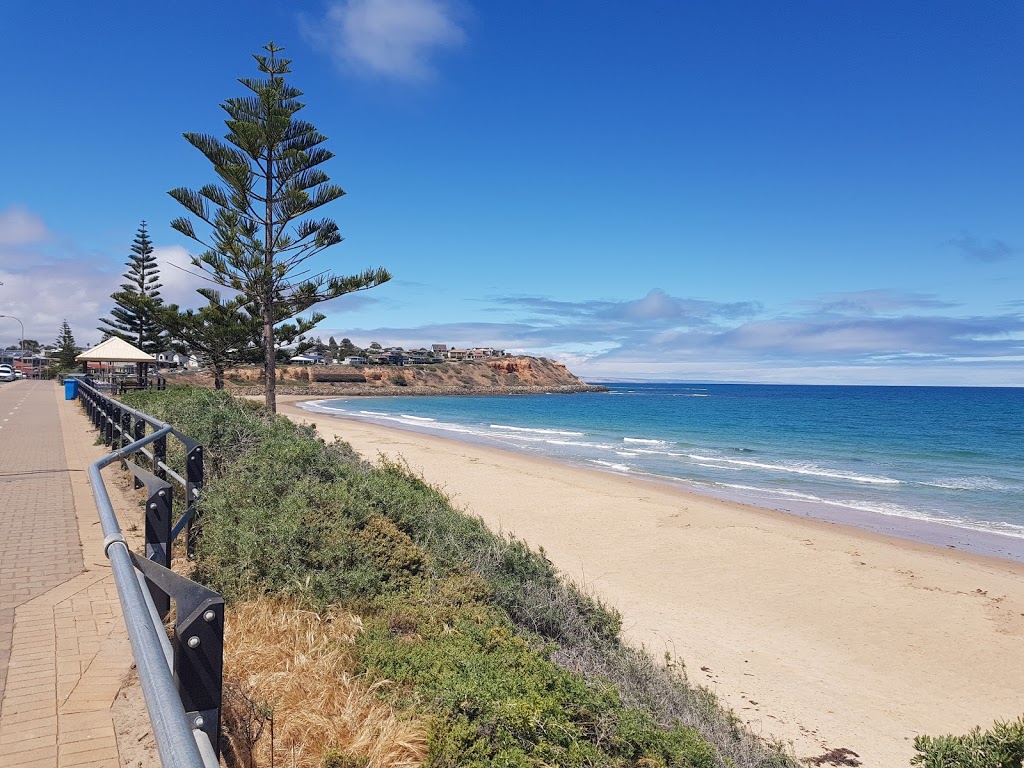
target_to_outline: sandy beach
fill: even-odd
[[[371,461],[380,453],[406,461],[412,470],[448,494],[456,506],[543,549],[562,571],[622,611],[626,638],[660,656],[667,652],[680,656],[691,679],[711,688],[756,731],[790,742],[799,758],[816,757],[836,748],[853,750],[863,766],[909,766],[914,735],[960,732],[1024,714],[1024,564],[888,537],[855,528],[702,497],[674,487],[556,463],[497,449],[312,413],[296,407],[299,397],[281,398],[279,412],[297,421],[315,423],[324,439],[342,438]]]

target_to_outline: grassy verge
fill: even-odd
[[[204,444],[208,470],[202,510],[197,576],[234,602],[269,596],[301,605],[319,614],[342,609],[358,616],[362,625],[351,650],[354,673],[372,683],[391,681],[377,692],[400,711],[429,721],[426,764],[437,766],[787,766],[793,764],[782,752],[746,731],[736,717],[719,706],[712,694],[619,640],[620,616],[563,579],[545,558],[515,539],[494,534],[481,521],[454,510],[444,496],[394,463],[371,468],[342,443],[327,445],[309,429],[271,415],[254,405],[213,391],[182,389],[133,395],[131,404],[168,422]]]

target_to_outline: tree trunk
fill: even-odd
[[[270,411],[276,413],[276,360],[273,335],[273,310],[271,304],[272,297],[266,297],[264,311],[264,347],[265,357],[264,361],[266,392],[265,404]]]
[[[214,380],[215,390],[220,390],[224,389],[224,383],[225,369],[221,366],[214,366]]]
[[[274,279],[273,264],[274,260],[273,243],[274,222],[273,217],[273,195],[274,163],[276,146],[271,145],[267,150],[266,188],[264,233],[265,241],[264,262],[263,311],[266,395],[265,405],[271,412],[276,413],[276,381],[274,337]]]

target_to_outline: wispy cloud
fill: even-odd
[[[344,70],[358,75],[373,76],[402,81],[422,81],[431,79],[435,73],[433,59],[441,51],[462,46],[466,35],[460,24],[460,6],[447,0],[340,0],[328,4],[324,16],[313,19],[305,16],[301,20],[301,30],[310,42],[328,53]]]
[[[556,357],[588,378],[614,377],[736,380],[749,381],[900,383],[1013,383],[1024,355],[1024,313],[1011,310],[1001,315],[958,317],[947,312],[955,305],[932,295],[895,292],[882,289],[830,294],[799,302],[789,311],[768,312],[756,302],[716,302],[676,297],[656,288],[638,299],[561,301],[531,295],[493,299],[511,315],[508,322],[434,324],[408,328],[386,327],[346,330],[345,335],[365,344],[372,340],[416,347],[434,342],[490,346]]]
[[[21,206],[0,213],[0,308],[0,313],[16,318],[23,323],[26,337],[45,343],[54,342],[63,320],[67,319],[78,341],[91,343],[98,340],[97,318],[104,310],[102,303],[118,285],[119,274],[109,269],[93,254],[85,254],[53,233],[37,215]],[[21,333],[21,327],[5,318],[0,325],[0,344],[8,345]],[[50,246],[59,242],[59,248]]]
[[[511,309],[519,309],[539,315],[557,318],[586,318],[590,321],[598,321],[614,324],[652,326],[702,326],[710,324],[714,318],[736,318],[757,314],[762,308],[757,302],[741,302],[725,303],[675,297],[660,289],[652,289],[642,298],[622,301],[594,300],[579,302],[555,301],[540,297],[499,297],[493,300]]]
[[[0,246],[22,245],[41,242],[46,239],[47,233],[44,221],[23,206],[12,206],[0,212]]]
[[[48,227],[40,217],[24,207],[16,207],[0,213],[0,313],[18,318],[25,325],[25,336],[47,344],[54,341],[64,320],[68,321],[79,344],[94,344],[100,340],[99,318],[108,316],[114,302],[110,297],[122,284],[132,232],[126,233],[124,251],[115,255],[90,251]],[[179,245],[154,248],[161,275],[161,295],[165,302],[194,307],[204,302],[194,289],[210,284],[193,275],[188,252]],[[7,346],[20,332],[20,326],[7,320],[0,320],[0,345]]]
[[[892,291],[885,289],[868,290],[826,294],[816,299],[800,302],[799,306],[805,307],[808,312],[817,314],[864,315],[888,314],[910,310],[926,310],[950,308],[957,305],[940,299],[933,295]]]
[[[958,249],[967,260],[989,263],[1004,261],[1019,255],[1021,251],[998,239],[983,240],[969,234],[965,234],[950,240],[946,244]]]
[[[230,292],[211,283],[203,277],[198,268],[192,266],[190,253],[182,246],[156,246],[153,251],[160,271],[161,297],[165,304],[176,304],[182,307],[194,308],[205,303],[205,299],[195,293],[197,289],[205,287],[219,290],[226,294]]]

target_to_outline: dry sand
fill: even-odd
[[[623,611],[626,638],[660,656],[666,651],[681,656],[691,680],[709,686],[756,731],[791,742],[798,758],[814,757],[839,747],[855,751],[864,766],[909,766],[915,734],[959,733],[1024,713],[1024,565],[881,536],[853,528],[696,496],[673,487],[566,465],[491,448],[302,411],[292,404],[301,398],[279,398],[279,412],[299,421],[315,423],[324,438],[340,437],[370,460],[380,453],[405,460],[412,470],[446,492],[457,506],[484,519],[491,528],[511,533],[543,549],[562,571]]]

